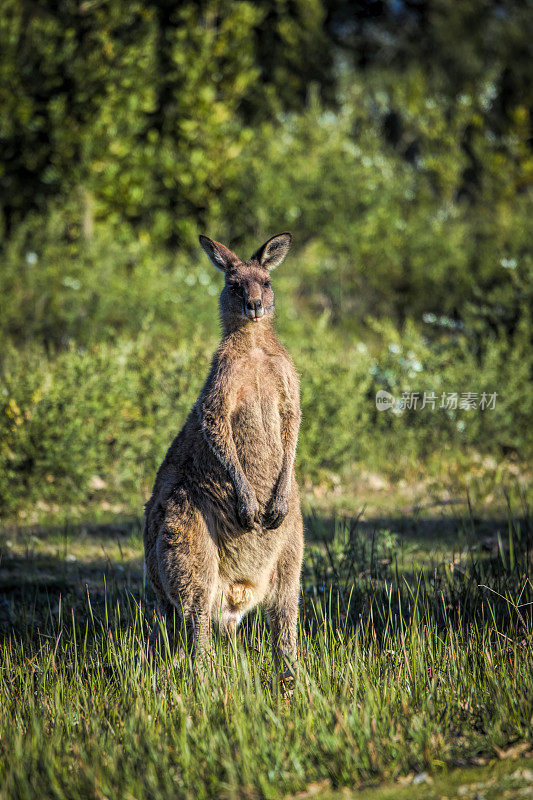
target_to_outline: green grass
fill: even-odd
[[[342,788],[367,788],[361,798],[446,796],[446,787],[467,786],[461,796],[474,797],[476,778],[453,770],[486,763],[478,783],[485,781],[487,798],[527,787],[529,760],[509,770],[491,765],[498,755],[528,753],[533,735],[533,587],[530,581],[533,539],[526,507],[505,517],[453,516],[454,511],[377,520],[313,514],[306,519],[307,541],[300,620],[300,670],[292,702],[282,699],[273,680],[268,631],[259,613],[250,617],[239,632],[236,646],[214,635],[211,672],[201,681],[166,652],[151,665],[143,656],[153,613],[153,597],[143,578],[140,521],[129,519],[106,524],[4,530],[0,559],[0,798],[138,798],[283,797],[305,792],[334,797]]]
[[[514,752],[510,751],[513,757],[499,762],[493,760],[490,765],[472,768],[458,768],[433,777],[424,772],[416,776],[412,773],[394,784],[386,784],[377,788],[359,790],[352,795],[344,791],[340,792],[330,791],[324,786],[320,796],[321,800],[333,800],[342,796],[346,800],[350,796],[359,800],[436,800],[449,800],[457,798],[461,800],[515,800],[533,797],[533,760],[530,756],[517,764]]]

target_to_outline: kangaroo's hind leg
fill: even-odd
[[[163,522],[157,538],[156,548],[159,583],[164,593],[163,602],[159,605],[165,617],[168,631],[170,625],[174,633],[174,620],[179,621],[179,635],[193,660],[200,656],[203,660],[209,641],[211,612],[216,592],[218,572],[218,551],[205,519],[198,507],[193,504],[185,490],[181,489],[174,492],[167,504]]]
[[[146,508],[146,522],[144,532],[145,562],[146,573],[156,595],[156,618],[150,635],[148,647],[148,653],[151,658],[158,648],[164,648],[164,639],[163,630],[166,629],[168,642],[171,652],[175,651],[176,647],[179,618],[176,618],[176,612],[166,595],[160,581],[157,557],[157,546],[158,531],[162,523],[163,515],[158,519],[154,519],[152,514],[154,502],[150,501]]]
[[[299,507],[295,503],[279,530],[285,540],[272,581],[272,588],[264,603],[269,621],[275,667],[281,677],[283,683],[289,688],[292,684],[292,676],[297,660],[297,625],[301,567],[303,555],[303,525]]]
[[[165,634],[171,654],[174,654],[180,645],[180,640],[182,623],[181,616],[176,609],[169,601],[165,595],[157,593],[157,610],[156,619],[149,640],[149,654],[152,655],[159,649],[162,653],[166,646],[165,639]]]

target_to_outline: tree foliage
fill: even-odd
[[[275,278],[282,333],[302,370],[304,417],[299,468],[306,478],[340,473],[361,458],[375,459],[376,449],[427,458],[442,445],[525,456],[531,449],[526,427],[532,408],[533,167],[531,50],[533,39],[533,7],[530,0],[446,2],[442,0],[131,0],[0,1],[0,290],[1,468],[6,507],[14,508],[28,492],[77,498],[87,492],[92,471],[113,473],[117,492],[145,480],[195,394],[207,353],[216,340],[215,301],[221,283],[196,250],[197,234],[203,230],[247,257],[266,236],[288,228],[294,233],[293,259]],[[380,387],[396,393],[416,388],[410,374],[413,362],[424,366],[415,376],[421,390],[462,388],[476,374],[480,390],[496,391],[498,379],[510,390],[493,416],[449,417],[385,417],[375,413],[372,394]],[[168,376],[166,352],[172,355],[176,386]]]

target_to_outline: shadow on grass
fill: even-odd
[[[346,635],[361,627],[379,640],[388,628],[407,628],[414,622],[444,630],[460,626],[492,624],[503,635],[518,638],[532,618],[533,594],[530,579],[533,548],[530,521],[526,513],[516,517],[479,518],[444,512],[440,516],[408,515],[368,519],[316,514],[306,516],[306,554],[302,576],[302,621],[307,634],[316,633],[325,623]],[[105,523],[5,529],[0,543],[0,640],[14,636],[35,642],[43,636],[56,636],[60,623],[73,614],[82,628],[91,616],[107,621],[110,610],[120,609],[120,626],[128,627],[141,605],[148,628],[153,616],[154,596],[144,577],[142,553],[142,519],[134,518]],[[248,625],[244,623],[242,635],[246,637]]]

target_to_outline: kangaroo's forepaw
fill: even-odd
[[[255,523],[259,522],[259,508],[257,500],[253,495],[247,495],[240,499],[237,506],[237,514],[239,522],[242,528],[247,531],[252,530]]]
[[[288,514],[289,506],[288,498],[276,495],[272,497],[267,505],[263,518],[263,526],[268,529],[278,529]]]

